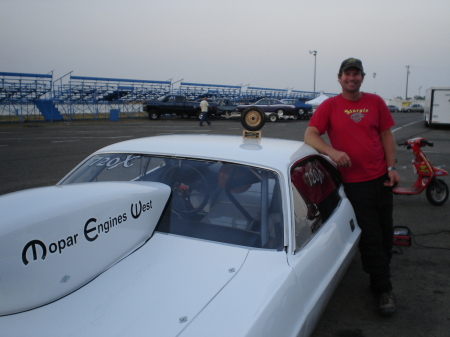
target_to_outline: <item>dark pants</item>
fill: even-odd
[[[206,121],[209,124],[207,125],[211,124],[209,119],[208,114],[207,112],[202,112],[201,120],[200,121],[200,125],[204,124],[202,123]]]
[[[393,198],[392,189],[383,185],[383,182],[388,180],[387,174],[379,178],[370,181],[354,183],[345,183],[345,191],[354,209],[358,223],[362,231],[359,247],[364,271],[370,275],[371,288],[378,293],[385,292],[392,290],[390,278],[390,261],[392,256],[393,238]]]

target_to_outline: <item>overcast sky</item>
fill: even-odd
[[[314,86],[314,57],[309,51],[317,50],[316,91],[339,93],[340,87],[337,81],[337,71],[343,59],[350,57],[361,58],[367,75],[361,90],[368,92],[375,92],[387,99],[406,95],[407,66],[410,66],[408,96],[423,95],[430,86],[450,86],[450,0],[200,0],[0,0],[0,72],[13,72],[45,74],[53,70],[53,80],[73,71],[73,75],[82,76],[151,80],[167,80],[211,84],[239,85],[246,84],[256,87],[312,91]]]

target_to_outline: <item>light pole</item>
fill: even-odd
[[[407,74],[406,87],[406,91],[405,100],[408,100],[408,94],[407,96],[408,88],[408,81],[409,75],[410,71],[409,73],[409,67],[411,66],[408,66],[410,65],[406,66],[407,70]]]
[[[181,80],[185,80],[183,79],[185,78],[181,79],[175,82],[171,83],[171,88],[170,93],[172,93],[173,89],[173,85],[177,83],[183,81]],[[181,95],[181,91],[180,89],[180,93]],[[172,80],[171,78],[170,80]]]
[[[315,91],[316,85],[316,59],[317,51],[313,50],[315,51],[309,51],[309,53],[314,55],[315,60],[314,65],[314,84],[313,95],[315,95],[316,89]]]
[[[373,75],[374,81],[374,92],[376,95],[376,85],[375,80],[376,74],[374,71]]]

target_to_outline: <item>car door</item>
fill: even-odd
[[[174,109],[178,115],[183,113],[186,109],[187,108],[185,99],[183,96],[175,95],[174,97],[174,101],[173,106],[174,104]]]
[[[169,95],[163,102],[159,108],[161,114],[167,113],[169,114],[176,113],[177,109],[176,105],[175,104],[175,96],[173,95]]]
[[[270,107],[269,103],[270,101],[266,99],[264,99],[257,102],[256,106],[260,107],[262,109],[266,112],[270,112]]]
[[[274,100],[268,100],[268,105],[267,110],[264,111],[268,112],[275,112],[279,107],[278,102]]]
[[[295,273],[301,290],[302,304],[307,317],[306,326],[314,326],[334,290],[351,261],[356,250],[360,234],[360,230],[356,223],[356,218],[350,203],[347,198],[343,197],[341,180],[338,172],[330,163],[320,156],[311,156],[294,164],[291,169],[292,206],[294,211],[293,238],[294,253],[288,255],[288,261]]]

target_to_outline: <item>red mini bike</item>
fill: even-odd
[[[421,149],[423,146],[434,146],[433,142],[430,142],[423,138],[413,138],[397,145],[401,146],[405,146],[409,149],[411,149],[415,157],[412,161],[414,171],[418,176],[416,182],[410,187],[396,187],[393,191],[394,194],[412,195],[421,193],[426,188],[426,195],[429,202],[434,205],[439,206],[444,204],[448,198],[449,194],[449,190],[447,185],[443,180],[436,178],[438,177],[448,175],[447,171],[434,167],[427,158]]]

